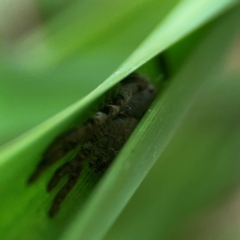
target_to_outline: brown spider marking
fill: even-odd
[[[61,178],[68,176],[67,182],[59,191],[56,195],[49,211],[49,216],[52,217],[58,212],[61,204],[70,191],[76,183],[81,173],[84,163],[87,161],[90,168],[97,172],[103,173],[109,166],[133,131],[144,114],[149,107],[155,97],[157,92],[155,87],[144,77],[135,72],[124,79],[121,83],[116,96],[112,98],[106,106],[105,106],[83,125],[70,130],[56,138],[43,154],[42,159],[37,166],[36,169],[30,177],[27,183],[32,183],[48,168],[63,157],[69,152],[81,144],[81,148],[74,158],[57,169],[48,184],[47,191],[49,192],[57,186]]]

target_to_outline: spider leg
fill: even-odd
[[[81,170],[81,168],[77,168],[74,173],[71,173],[67,182],[66,183],[60,190],[57,194],[54,199],[51,207],[49,211],[49,217],[53,217],[59,210],[61,204],[71,190],[75,185],[76,184],[80,174]]]
[[[56,187],[60,180],[60,179],[69,174],[71,176],[72,173],[74,173],[75,169],[81,169],[84,162],[88,157],[91,153],[91,151],[92,145],[90,144],[83,146],[82,150],[81,148],[80,150],[74,159],[69,162],[66,163],[56,170],[54,174],[50,180],[48,184],[47,189],[48,192],[52,190],[52,189]]]
[[[36,181],[41,174],[49,167],[53,164],[59,159],[65,155],[66,154],[57,154],[53,157],[55,158],[43,158],[41,162],[38,165],[35,170],[32,174],[28,180],[29,185],[30,184]]]
[[[93,117],[82,126],[70,130],[59,137],[55,139],[55,140],[47,149],[44,153],[42,159],[37,166],[35,170],[31,175],[28,180],[28,183],[31,184],[36,181],[43,172],[63,157],[72,150],[82,143],[87,140],[87,135],[92,136],[89,133],[93,132],[98,126],[99,125],[103,124],[106,120],[104,120],[108,118],[106,113],[101,112],[97,112]],[[109,107],[111,112],[116,111],[114,107]]]
[[[69,152],[72,150],[84,140],[85,140],[89,126],[80,126],[82,127],[72,129],[68,131],[59,137],[55,139],[55,140],[47,149],[44,153],[41,160],[32,174],[28,180],[29,185],[30,184],[36,181],[41,174],[48,168],[63,157]]]
[[[57,169],[55,173],[49,182],[48,186],[47,187],[47,191],[51,191],[52,189],[56,187],[60,180],[62,178],[67,175],[69,175],[68,181],[66,183],[59,191],[55,197],[52,204],[51,208],[49,212],[49,216],[52,217],[57,213],[63,200],[64,200],[76,183],[79,177],[83,167],[83,165],[85,161],[91,153],[92,146],[90,143],[83,146],[83,148],[78,153],[76,157],[71,161],[65,164],[61,167]]]
[[[79,167],[79,163],[76,161],[70,161],[72,162],[68,162],[56,170],[55,174],[53,176],[49,182],[47,187],[47,191],[49,192],[54,188],[56,187],[60,180],[60,179],[69,174],[76,168]]]

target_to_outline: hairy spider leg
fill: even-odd
[[[82,170],[83,166],[84,163],[86,159],[91,153],[91,145],[88,145],[83,147],[85,148],[78,152],[77,156],[71,161],[65,164],[60,168],[56,170],[47,187],[47,191],[50,191],[56,187],[62,177],[69,175],[69,177],[67,181],[64,186],[60,189],[54,199],[51,207],[49,211],[49,216],[52,217],[57,213],[59,209],[61,204],[71,190],[75,185],[76,184]]]
[[[71,161],[66,163],[56,170],[54,174],[49,182],[47,186],[47,191],[49,192],[56,187],[61,179],[62,178],[67,175],[71,173],[74,169],[78,168],[78,167],[82,164],[75,160],[76,161]]]
[[[51,207],[49,211],[49,217],[54,217],[57,212],[58,212],[61,205],[61,204],[71,190],[75,185],[79,177],[81,170],[80,168],[76,169],[75,168],[74,174],[72,174],[69,178],[67,182],[61,189],[57,194],[54,199]]]
[[[50,191],[57,186],[57,185],[61,178],[69,174],[71,174],[72,171],[77,168],[82,167],[83,164],[85,159],[91,154],[91,145],[89,144],[90,145],[83,146],[77,154],[75,158],[72,160],[66,163],[62,166],[56,170],[53,176],[49,182],[47,188],[48,193]]]
[[[74,149],[78,145],[85,139],[88,131],[89,125],[85,125],[78,128],[75,128],[68,131],[59,137],[56,138],[54,142],[50,145],[44,153],[42,159],[28,180],[29,185],[30,184],[36,181],[43,172],[52,165],[63,157],[69,152]]]

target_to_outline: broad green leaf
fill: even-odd
[[[182,68],[176,75],[163,95],[156,102],[148,119],[141,127],[146,131],[142,134],[137,132],[122,153],[114,167],[120,167],[120,162],[124,166],[123,156],[130,159],[138,159],[138,163],[147,170],[150,158],[156,159],[156,163],[112,227],[104,239],[151,239],[212,239],[239,239],[240,234],[239,227],[239,168],[240,116],[239,112],[240,104],[240,64],[239,43],[240,31],[237,23],[239,18],[240,10],[239,7],[214,22],[212,28],[194,51]],[[133,147],[139,150],[132,153]],[[102,221],[100,217],[95,221]]]
[[[100,184],[82,210],[81,206],[84,194],[88,194],[91,187],[86,185],[86,179],[82,179],[66,201],[64,209],[54,220],[49,220],[46,216],[46,212],[51,202],[49,195],[45,191],[45,186],[51,172],[46,173],[35,185],[30,187],[26,185],[26,180],[45,148],[52,140],[56,136],[75,123],[84,121],[87,116],[87,110],[89,106],[96,106],[95,102],[109,89],[129,73],[134,70],[157,54],[185,36],[214,16],[231,5],[233,1],[222,1],[219,5],[214,1],[210,2],[206,1],[198,2],[194,5],[190,2],[180,2],[162,22],[154,30],[112,76],[101,85],[84,98],[24,135],[15,141],[1,149],[0,172],[1,200],[0,198],[1,214],[0,221],[3,228],[0,232],[5,239],[21,238],[26,239],[56,239],[61,237],[65,239],[101,239],[109,229],[163,150],[172,137],[172,126],[177,123],[183,116],[179,109],[173,108],[171,121],[159,129],[165,130],[161,141],[167,139],[162,146],[151,144],[147,140],[153,136],[153,126],[162,119],[158,110],[162,105],[155,104],[152,110],[139,127],[113,166]],[[185,103],[191,104],[193,93],[189,90],[197,89],[200,83],[200,79],[193,87],[191,84],[182,90],[182,94],[186,94]],[[168,97],[171,106],[175,104],[177,97],[174,91]],[[87,183],[92,184],[98,179],[86,173],[83,178],[91,178]],[[191,78],[186,78],[180,85],[191,83]],[[189,11],[194,12],[194,16],[186,15]],[[131,152],[132,149],[142,149],[142,151]],[[187,25],[191,22],[187,28],[182,26]],[[148,147],[146,149],[140,146]]]
[[[184,115],[181,111],[184,106],[176,108],[176,99],[180,98],[179,94],[175,96],[176,92],[185,96],[183,104],[191,104],[194,91],[197,91],[200,86],[202,79],[200,75],[197,80],[193,82],[192,78],[181,78],[178,83],[178,87],[182,85],[181,91],[176,87],[169,97],[169,104],[173,105],[172,113],[163,121],[166,109],[170,106],[164,106],[160,103],[154,107],[149,117],[138,129],[131,139],[133,140],[126,146],[116,162],[115,166],[101,183],[102,183],[88,202],[86,208],[79,215],[74,224],[63,238],[75,239],[77,237],[85,239],[101,239],[105,233],[109,228],[130,198],[169,142],[173,136],[174,127],[178,126],[179,122]],[[157,28],[134,54],[130,56],[129,61],[122,67],[128,71],[133,70],[145,61],[143,60],[152,57],[150,49],[155,49],[159,47],[158,51],[163,50],[166,46],[164,40],[164,36],[169,36],[168,30],[176,24],[175,19],[182,19],[179,14],[183,6],[180,4],[179,6],[166,21]],[[191,11],[196,11],[194,16],[198,19],[203,17],[200,10],[200,6],[203,6],[202,13],[206,10],[206,18],[208,15],[208,4],[204,5],[203,2],[199,5],[195,5],[196,9],[192,9],[193,5],[187,5]],[[177,20],[179,33],[185,32],[185,27],[181,28],[180,22],[185,26],[189,20],[183,18],[183,22]],[[147,51],[144,59],[142,55],[145,49]],[[157,39],[163,40],[156,44]],[[156,128],[155,130],[153,122],[156,122]],[[97,231],[91,231],[92,228],[97,229]],[[174,42],[174,33],[171,39]],[[197,64],[194,62],[191,67]],[[156,142],[154,144],[154,138],[156,138]],[[182,15],[186,14],[183,10]],[[197,12],[200,16],[197,17]]]

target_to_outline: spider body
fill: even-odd
[[[48,184],[47,189],[49,191],[56,187],[61,178],[68,176],[68,180],[65,184],[59,191],[55,197],[48,216],[52,217],[57,213],[62,202],[76,183],[81,173],[83,166],[87,161],[89,166],[93,171],[103,173],[109,166],[131,134],[155,97],[157,92],[155,87],[149,83],[147,79],[134,72],[121,82],[117,93],[109,102],[106,106],[105,106],[83,125],[70,130],[57,138],[48,148],[43,154],[42,159],[29,179],[29,183],[33,182],[38,178],[40,174],[53,164],[79,145],[81,145],[81,148],[73,159],[58,168],[51,179]]]

